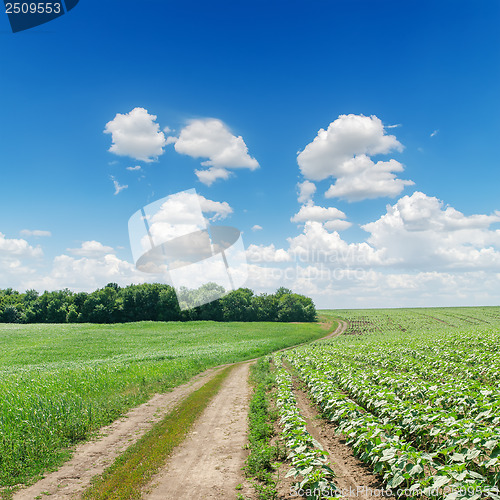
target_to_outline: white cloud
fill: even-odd
[[[286,250],[282,249],[276,249],[275,245],[271,244],[267,246],[251,244],[248,247],[246,251],[247,258],[250,263],[257,263],[280,262],[288,262],[292,260],[291,256]]]
[[[89,292],[102,287],[111,282],[117,282],[121,287],[134,283],[154,282],[159,280],[157,275],[148,275],[137,270],[133,264],[120,259],[115,255],[110,253],[96,257],[85,257],[77,258],[63,254],[54,258],[50,272],[43,276],[39,275],[25,281],[25,288],[33,288],[39,290],[53,290],[67,288],[76,291],[85,291]]]
[[[327,221],[322,225],[329,231],[341,231],[347,229],[353,225],[349,222],[344,220],[336,219],[338,220],[333,220]]]
[[[118,195],[121,191],[128,188],[128,185],[120,185],[118,181],[112,176],[110,176],[113,182],[115,190],[114,195]]]
[[[303,233],[293,238],[288,238],[289,246],[288,253],[303,262],[321,263],[336,266],[354,265],[363,267],[386,264],[385,250],[380,251],[374,248],[367,243],[348,243],[342,239],[336,231],[330,232],[320,221],[309,221],[305,223]]]
[[[250,271],[248,285],[258,291],[269,292],[282,285],[313,297],[319,307],[383,307],[467,305],[497,304],[500,300],[500,230],[494,228],[493,224],[500,224],[500,213],[466,215],[434,197],[416,191],[410,196],[404,196],[393,205],[387,205],[387,212],[378,219],[361,227],[369,234],[367,240],[357,243],[349,243],[341,238],[333,225],[344,222],[341,218],[334,221],[322,221],[322,210],[318,211],[317,220],[307,220],[301,234],[288,240],[288,248],[277,248],[273,245],[251,245],[248,252]]]
[[[401,193],[405,186],[414,185],[414,181],[398,179],[393,172],[399,172],[403,171],[403,166],[397,161],[392,159],[387,162],[380,161],[375,164],[372,160],[365,155],[361,155],[353,158],[345,163],[351,168],[351,173],[340,177],[337,180],[325,193],[325,198],[343,198],[349,201],[360,201],[366,199],[370,199],[387,196],[394,197]]]
[[[304,180],[306,181],[297,184],[298,192],[298,203],[305,203],[311,200],[313,196],[316,191],[316,185],[308,180]]]
[[[402,151],[403,147],[394,135],[386,135],[381,120],[375,116],[368,117],[350,114],[341,116],[329,125],[328,130],[320,129],[313,142],[309,143],[298,156],[297,160],[302,174],[308,179],[320,181],[330,177],[338,177],[351,173],[349,167],[344,164],[355,156],[363,154],[369,155],[386,154],[394,150]]]
[[[367,242],[379,249],[384,249],[388,257],[398,261],[401,267],[409,269],[431,270],[468,269],[474,270],[481,269],[500,270],[500,231],[488,229],[492,224],[500,222],[500,211],[490,215],[479,214],[466,216],[452,207],[446,206],[438,199],[417,191],[410,196],[403,196],[396,204],[387,206],[387,212],[376,221],[366,224],[361,228],[370,233]]]
[[[0,288],[11,288],[24,290],[23,287],[26,279],[36,274],[36,268],[39,264],[43,256],[43,250],[38,246],[33,248],[25,239],[15,239],[7,238],[4,234],[0,232]]]
[[[8,258],[37,258],[42,257],[43,253],[40,247],[32,247],[25,239],[10,239],[0,232],[0,257],[5,259]]]
[[[67,248],[68,252],[74,255],[88,257],[97,257],[107,255],[105,254],[115,253],[113,248],[109,246],[106,246],[99,242],[94,240],[82,242],[81,248],[73,248],[75,249]]]
[[[126,114],[117,114],[114,119],[107,123],[104,132],[112,135],[112,144],[108,151],[121,156],[128,156],[140,161],[149,162],[155,161],[164,152],[163,148],[166,144],[165,136],[156,122],[157,116],[149,114],[147,110],[143,108],[137,107]]]
[[[339,218],[325,221],[321,216],[326,209],[319,207],[318,220],[306,220],[302,233],[289,239],[285,249],[272,245],[250,245],[246,250],[250,273],[247,285],[259,292],[271,292],[281,285],[313,297],[318,307],[384,307],[499,304],[500,298],[500,232],[494,225],[500,224],[500,213],[466,215],[436,198],[417,192],[387,206],[386,213],[376,220],[363,226],[368,236],[365,242],[350,243],[341,238],[336,228],[327,226],[347,222]],[[7,238],[0,232],[0,288],[10,286],[22,290],[30,288],[51,290],[69,287],[74,290],[92,290],[112,281],[122,284],[161,281],[162,276],[142,274],[131,263],[118,259],[112,248],[95,241],[85,242],[78,249],[68,249],[68,255],[57,255],[47,273],[38,269],[42,250],[31,246],[24,240]],[[223,217],[231,212],[227,204],[206,199],[200,202],[208,212]],[[189,215],[181,211],[174,214],[181,219]]]
[[[187,126],[182,129],[175,143],[175,149],[178,153],[187,155],[196,158],[209,158],[202,162],[201,166],[212,167],[207,171],[197,170],[196,174],[201,181],[209,185],[218,178],[227,179],[229,174],[226,169],[231,168],[248,168],[253,170],[259,167],[257,160],[249,155],[247,146],[242,137],[233,135],[225,124],[217,119],[210,118],[192,120]]]
[[[262,230],[263,229],[262,226],[255,224],[257,225],[255,225],[250,229],[255,232],[256,231]]]
[[[375,116],[352,115],[342,115],[328,126],[327,130],[320,129],[315,139],[298,154],[297,161],[301,171],[306,179],[319,181],[332,177],[337,181],[328,189],[326,197],[339,197],[354,201],[385,196],[396,196],[407,186],[414,182],[397,179],[393,172],[403,172],[403,166],[395,160],[373,162],[369,156],[389,153],[393,151],[402,151],[403,147],[394,135],[387,135],[380,119]]]
[[[132,171],[138,171],[142,170],[141,166],[137,165],[136,166],[132,166],[126,167],[127,170]]]
[[[219,202],[207,199],[201,195],[198,195],[200,206],[203,213],[208,213],[215,214],[209,219],[212,221],[221,220],[226,218],[233,213],[233,210],[227,202]]]
[[[187,247],[182,246],[186,253],[196,251],[199,247],[207,248],[210,244],[204,231],[210,223],[227,218],[233,211],[228,203],[210,200],[190,190],[170,195],[145,214],[148,222],[148,230],[141,224],[139,233],[131,235],[131,240],[140,241],[140,253],[151,249],[151,239],[156,247],[166,242],[188,235],[193,235],[188,239],[182,238],[178,245],[187,245]],[[139,259],[139,253],[134,259]],[[182,254],[182,249],[177,253]]]
[[[437,129],[433,131],[430,135],[430,137],[432,137],[436,136],[439,132],[439,130]]]
[[[211,167],[211,168],[204,170],[195,170],[195,174],[201,182],[210,187],[217,179],[221,179],[226,180],[230,177],[231,173],[227,169]]]
[[[297,214],[294,215],[290,220],[297,223],[304,223],[309,221],[324,222],[339,219],[345,219],[345,213],[334,207],[327,207],[327,208],[315,205],[312,201],[307,204],[302,206]]]
[[[51,237],[52,235],[53,234],[49,231],[43,230],[32,230],[24,229],[20,231],[20,235],[27,237],[33,236],[36,237]]]

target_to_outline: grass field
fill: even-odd
[[[111,325],[72,324],[0,325],[0,472],[0,487],[27,482],[68,457],[67,449],[80,440],[85,439],[102,426],[111,422],[128,409],[143,402],[155,392],[163,392],[188,380],[196,374],[212,366],[254,358],[284,347],[301,343],[324,336],[327,332],[317,324],[249,323],[218,323],[217,322],[161,323],[147,322]]]
[[[452,500],[463,498],[484,498],[499,499],[500,468],[500,307],[451,308],[321,311],[350,322],[344,335],[275,354],[275,364],[280,367],[283,360],[307,386],[310,396],[322,410],[325,417],[336,423],[358,456],[384,478],[386,487],[398,496]],[[306,484],[309,476],[329,480],[328,473],[319,466],[307,469]],[[284,392],[291,391],[286,370],[281,367]],[[292,397],[286,404],[287,414],[293,414],[295,404]]]

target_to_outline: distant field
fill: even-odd
[[[500,306],[486,306],[484,307],[451,307],[429,308],[408,308],[374,309],[320,310],[321,314],[326,317],[341,318],[349,322],[350,326],[346,334],[378,333],[382,334],[404,332],[415,334],[422,332],[444,331],[475,327],[498,328],[500,324]]]
[[[276,362],[279,367],[283,357],[307,385],[312,398],[322,409],[325,416],[336,424],[358,456],[383,477],[387,488],[408,498],[429,497],[448,500],[460,498],[499,498],[497,487],[500,483],[500,307],[478,307],[474,308],[446,308],[322,311],[322,313],[349,321],[349,326],[342,336],[295,348],[276,355]],[[284,391],[287,387],[286,372],[281,367]],[[324,473],[313,468],[308,474]]]
[[[154,392],[163,392],[188,380],[196,374],[212,366],[254,358],[278,349],[312,340],[328,333],[317,324],[257,323],[219,323],[204,321],[200,322],[166,323],[144,322],[113,325],[67,324],[0,325],[0,487],[24,482],[61,461],[67,454],[64,450],[78,441],[87,438],[92,432],[115,419],[126,410],[143,402]]]

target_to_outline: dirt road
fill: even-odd
[[[236,365],[217,394],[198,420],[187,438],[174,452],[163,471],[155,477],[143,496],[144,500],[219,499],[234,499],[237,493],[236,487],[245,481],[242,468],[246,455],[245,447],[247,436],[247,418],[250,393],[248,378],[250,363]]]
[[[95,476],[100,474],[129,446],[135,442],[178,403],[183,399],[206,383],[219,369],[212,369],[196,376],[187,383],[177,387],[168,393],[155,395],[152,399],[127,413],[124,417],[101,429],[99,435],[95,440],[83,443],[77,447],[72,458],[59,469],[47,476],[30,487],[18,491],[14,496],[14,500],[32,500],[38,497],[43,499],[47,495],[56,500],[66,500],[77,498],[90,484],[91,479]]]
[[[197,424],[187,441],[175,452],[165,473],[168,479],[162,482],[163,475],[158,475],[156,488],[150,488],[147,498],[156,499],[181,498],[224,498],[226,493],[235,496],[235,487],[241,482],[245,486],[240,492],[245,495],[247,489],[241,469],[244,463],[249,393],[247,378],[251,361],[238,364]],[[30,487],[18,491],[14,496],[14,500],[32,500],[46,495],[55,500],[66,500],[78,498],[89,486],[93,477],[99,475],[129,446],[134,443],[184,398],[207,382],[215,373],[227,365],[208,370],[196,376],[186,384],[175,388],[169,393],[156,395],[150,400],[101,430],[95,440],[80,444],[76,449],[71,460]],[[340,322],[337,329],[324,338],[340,335],[347,326],[345,322]],[[188,487],[187,491],[204,491],[203,496],[197,497],[195,493],[179,493]],[[165,495],[166,481],[169,485],[168,492],[174,492],[171,497]],[[192,470],[192,478],[186,479],[185,472]],[[210,485],[207,492],[202,488],[201,484]],[[175,480],[174,473],[180,474]]]

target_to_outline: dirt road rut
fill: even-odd
[[[168,461],[165,469],[156,476],[143,495],[144,500],[217,499],[235,498],[237,485],[244,482],[244,475],[241,469],[246,457],[245,445],[247,434],[247,417],[250,394],[248,379],[250,363],[236,365],[217,394],[196,423],[186,439],[174,452]]]

